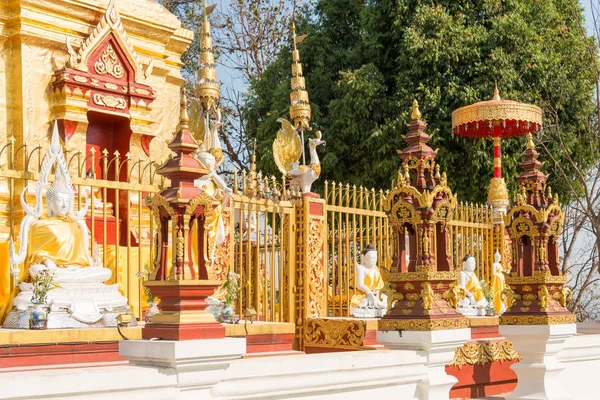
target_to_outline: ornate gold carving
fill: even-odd
[[[500,317],[500,325],[541,325],[564,324],[570,324],[576,322],[576,318],[574,314],[568,315],[558,315],[560,316],[551,315],[533,316],[535,315],[515,316],[510,316],[504,315]]]
[[[305,345],[312,346],[347,348],[353,348],[362,347],[364,342],[366,326],[365,321],[348,319],[307,319],[304,324],[305,330]]]
[[[525,292],[531,292],[532,290],[532,289],[529,285],[525,285],[522,287],[522,291]]]
[[[415,287],[412,283],[408,282],[404,284],[404,289],[407,291],[416,289],[415,288]]]
[[[458,305],[458,302],[466,297],[466,289],[461,286],[459,286],[454,282],[450,284],[450,285],[448,290],[443,294],[442,298],[446,300],[450,306],[456,309]]]
[[[492,178],[490,182],[490,186],[488,194],[488,202],[503,202],[505,201],[508,205],[509,197],[508,191],[506,185],[506,184],[503,178]]]
[[[562,307],[566,308],[567,304],[568,301],[572,299],[572,291],[569,287],[563,286],[561,286],[560,290],[553,295],[553,299],[558,300]]]
[[[93,96],[93,100],[96,105],[104,106],[121,110],[125,109],[128,106],[125,100],[121,98],[117,98],[109,95],[104,96],[100,94],[96,93]]]
[[[514,350],[512,342],[507,340],[495,342],[469,342],[460,347],[455,349],[455,355],[453,361],[446,365],[449,367],[456,367],[459,369],[466,365],[482,365],[491,363],[498,361],[501,363],[516,360],[520,361],[522,359],[521,355]]]
[[[513,291],[511,287],[507,285],[504,290],[503,289],[502,296],[503,302],[508,310],[510,310],[518,298],[519,300],[521,296]]]
[[[539,288],[538,293],[538,304],[541,311],[545,311],[547,309],[548,305],[549,297],[550,297],[547,286],[542,284]]]
[[[321,304],[325,301],[326,295],[325,293],[326,281],[323,269],[324,245],[324,217],[311,215],[306,211],[308,219],[307,252],[308,270],[309,287],[308,292],[307,317],[318,317],[321,313]]]
[[[535,271],[534,276],[530,276],[522,277],[514,276],[506,277],[506,283],[513,285],[516,284],[562,284],[566,283],[566,276],[558,275],[560,276],[553,276],[547,271]]]
[[[398,272],[390,274],[390,281],[399,281],[403,280],[408,281],[435,281],[439,280],[452,281],[457,280],[458,278],[459,271],[442,271],[440,272],[418,272],[398,273]]]
[[[118,79],[122,78],[124,75],[124,71],[122,66],[111,44],[108,44],[104,50],[99,58],[94,65],[95,72],[101,75],[108,74]]]
[[[422,287],[421,294],[423,305],[424,310],[431,310],[432,308],[434,297],[434,293],[430,282],[425,282],[421,285]]]
[[[402,293],[398,292],[389,286],[386,286],[385,288],[381,290],[381,293],[386,295],[387,297],[387,306],[388,312],[392,309],[395,303],[395,302],[399,301],[404,300],[404,296]]]
[[[67,66],[74,69],[87,72],[88,70],[88,60],[90,56],[94,51],[111,32],[114,35],[118,43],[122,45],[121,48],[128,60],[134,70],[136,82],[140,82],[145,81],[146,75],[151,68],[150,64],[147,71],[144,71],[135,51],[129,41],[125,31],[119,14],[115,6],[115,0],[109,2],[108,6],[103,17],[87,39],[83,43],[78,50],[74,49],[72,41],[67,39],[67,47],[69,55],[69,59]],[[113,73],[118,75],[121,73],[113,69]],[[96,69],[96,64],[93,68]]]
[[[423,319],[386,319],[386,318],[379,320],[378,325],[379,330],[385,331],[400,330],[423,331],[443,330],[452,329],[460,329],[469,327],[469,321],[463,317],[459,317],[455,318]]]
[[[186,207],[185,211],[185,215],[192,215],[195,211],[198,206],[204,206],[204,213],[205,221],[209,221],[211,219],[213,212],[213,198],[205,192],[203,192],[191,199]]]
[[[405,296],[406,299],[410,301],[417,301],[419,298],[420,297],[418,293],[407,293]]]

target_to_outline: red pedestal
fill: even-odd
[[[219,323],[215,321],[213,315],[205,310],[207,306],[206,298],[214,293],[220,283],[215,281],[187,280],[189,281],[147,281],[143,284],[151,289],[153,294],[162,300],[159,305],[160,313],[152,317],[152,322],[143,327],[142,334],[143,339],[159,338],[165,340],[185,340],[225,338],[225,328]]]

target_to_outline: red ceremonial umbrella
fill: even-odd
[[[523,136],[540,129],[542,125],[542,112],[539,107],[510,100],[501,99],[496,86],[492,100],[484,101],[457,109],[452,114],[452,127],[453,133],[462,136],[478,138],[494,138],[494,177],[490,186],[488,201],[501,200],[508,201],[508,196],[501,172],[501,138],[508,138],[516,136]],[[496,185],[501,185],[503,188],[502,199],[497,197],[502,189]]]

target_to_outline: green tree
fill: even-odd
[[[299,33],[309,33],[309,37],[299,46],[313,112],[313,125],[323,132],[328,147],[321,148],[322,177],[317,183],[317,188],[327,179],[386,189],[395,177],[400,163],[395,150],[403,147],[401,136],[405,134],[413,98],[419,101],[428,132],[433,135],[431,146],[439,149],[438,160],[461,200],[482,202],[486,200],[488,183],[493,171],[492,144],[490,140],[458,138],[451,133],[451,112],[459,107],[491,98],[494,82],[498,82],[502,97],[539,105],[545,110],[545,124],[549,126],[560,121],[563,140],[580,168],[589,167],[598,153],[597,147],[589,145],[591,139],[589,125],[594,117],[595,69],[586,67],[597,62],[588,50],[592,39],[582,36],[582,16],[577,0],[485,0],[405,1],[319,0],[314,9],[307,11],[297,23]],[[289,104],[290,49],[287,45],[258,81],[252,81],[246,105],[248,135],[259,139],[259,167],[267,173],[278,174],[271,157],[270,147],[278,126],[275,119],[286,116]],[[517,186],[514,178],[526,140],[517,138],[503,141],[503,174],[512,190]],[[560,174],[552,174],[550,183],[566,202],[573,194]],[[555,156],[564,150],[548,139],[546,146]],[[562,165],[569,177],[576,173],[570,165]],[[553,164],[546,163],[546,172],[552,172]]]

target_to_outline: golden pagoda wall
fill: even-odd
[[[109,0],[1,0],[0,5],[0,89],[0,123],[0,150],[4,147],[11,134],[15,139],[15,149],[26,143],[32,148],[40,143],[46,147],[53,120],[61,118],[52,108],[56,101],[51,82],[53,74],[65,66],[69,58],[67,38],[77,44],[84,41],[100,22],[108,5]],[[181,63],[180,56],[187,48],[192,38],[192,32],[182,28],[179,20],[159,4],[151,0],[115,0],[115,7],[120,15],[127,38],[144,69],[153,64],[146,83],[156,92],[147,120],[142,121],[131,119],[133,133],[130,145],[131,159],[148,159],[143,150],[138,131],[143,130],[156,137],[150,144],[150,154],[154,160],[163,160],[170,152],[165,145],[177,128],[179,113],[179,92],[183,79],[180,73]],[[79,123],[67,143],[69,149],[85,151],[87,125],[86,110],[82,110]],[[6,239],[6,206],[8,192],[5,181],[0,179],[0,240]],[[0,170],[7,167],[6,152],[0,155]],[[14,169],[21,169],[24,165],[15,165]],[[20,190],[17,186],[14,194],[19,195]]]

